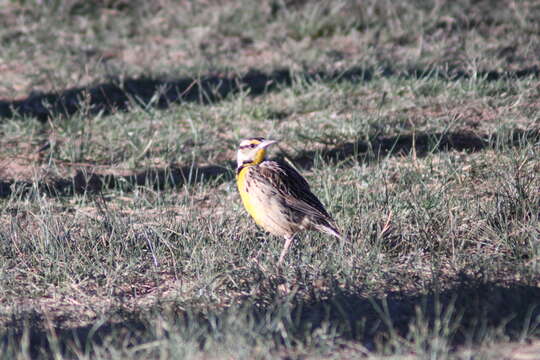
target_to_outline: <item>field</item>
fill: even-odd
[[[352,359],[540,359],[540,34],[540,3],[533,0],[380,1],[228,0],[192,1],[0,1],[0,352],[5,359]],[[295,164],[347,236],[342,242],[314,232],[299,233],[282,267],[275,266],[284,241],[264,232],[245,214],[234,181],[236,147],[241,139],[252,135],[281,140],[270,155]]]

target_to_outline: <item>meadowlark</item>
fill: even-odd
[[[245,208],[259,226],[274,235],[285,237],[285,243],[278,261],[278,266],[282,263],[286,253],[296,233],[303,230],[317,230],[341,238],[343,238],[333,219],[328,213],[317,197],[312,193],[306,180],[292,167],[282,162],[265,160],[267,147],[279,142],[258,137],[242,140],[237,153],[237,166],[236,175],[237,185]]]

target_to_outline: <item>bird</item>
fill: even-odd
[[[267,149],[280,141],[266,139],[261,136],[241,140],[237,153],[236,183],[245,209],[258,225],[271,234],[285,238],[285,242],[277,264],[281,265],[295,235],[299,232],[305,230],[314,230],[334,236],[340,239],[344,239],[334,220],[326,210],[320,201],[311,191],[308,182],[298,171],[284,162],[267,160],[266,155]]]

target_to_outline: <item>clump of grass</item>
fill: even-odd
[[[7,71],[0,92],[27,96],[30,89],[49,92],[0,103],[0,276],[0,349],[7,358],[199,358],[370,357],[497,358],[492,349],[533,346],[539,339],[539,140],[537,96],[538,77],[533,68],[537,6],[528,1],[516,3],[513,12],[463,2],[433,5],[415,1],[409,4],[293,2],[200,4],[104,2],[92,5],[76,1],[37,6],[31,2],[11,2],[1,11],[15,16],[0,17],[3,63],[14,64],[15,54],[29,52],[20,72]],[[283,242],[259,230],[242,209],[233,179],[235,148],[240,138],[257,135],[282,139],[274,156],[285,158],[300,169],[349,238],[338,242],[315,232],[298,235],[282,269],[275,266]]]

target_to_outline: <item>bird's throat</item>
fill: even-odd
[[[257,151],[253,160],[247,160],[242,163],[237,169],[237,174],[239,174],[242,170],[243,169],[251,166],[255,166],[260,164],[260,163],[264,161],[265,157],[266,150],[265,149],[261,149]]]
[[[261,163],[264,160],[266,151],[265,149],[259,149],[256,154],[252,163],[252,165],[257,165]]]

